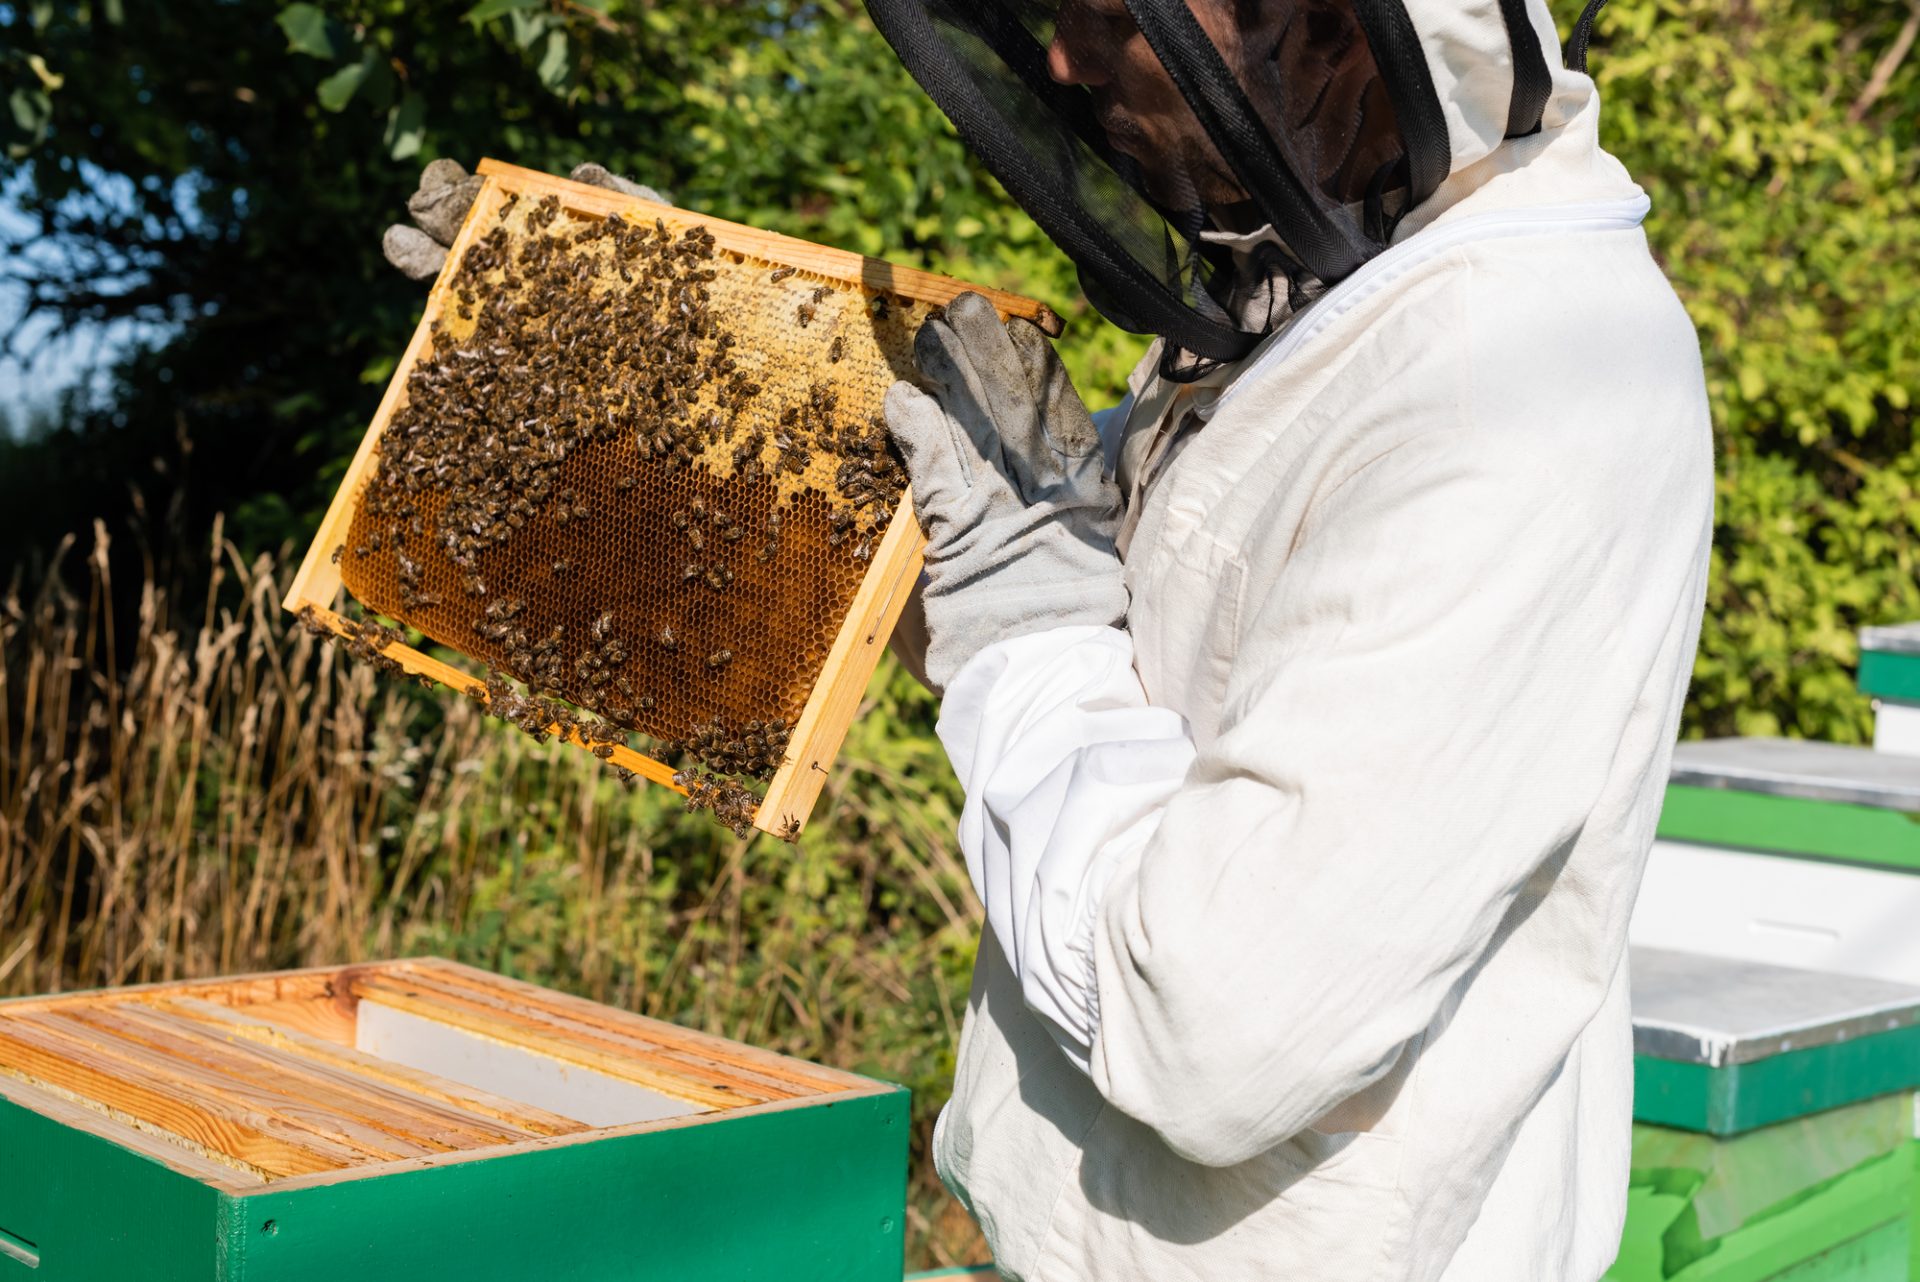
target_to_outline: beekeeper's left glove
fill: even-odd
[[[887,419],[912,481],[915,508],[929,539],[923,596],[929,639],[925,673],[935,690],[943,690],[972,656],[996,641],[1073,624],[1122,625],[1128,601],[1114,539],[1119,513],[1118,488],[1103,475],[1103,453],[1093,423],[1056,353],[1038,329],[1022,319],[1002,324],[992,304],[976,293],[959,296],[917,335],[916,358],[925,388],[899,381],[886,396]]]
[[[388,262],[412,280],[429,281],[439,275],[449,249],[481,188],[482,178],[469,174],[459,162],[445,157],[425,165],[416,193],[408,199],[408,209],[414,225],[396,224],[388,227],[383,236],[382,251]],[[670,199],[653,189],[613,173],[600,164],[588,162],[574,167],[570,179],[659,203],[671,203]]]

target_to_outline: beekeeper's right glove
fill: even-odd
[[[1128,599],[1114,537],[1120,509],[1118,488],[1103,474],[1103,455],[1094,425],[1057,354],[1039,330],[1023,319],[1002,323],[990,301],[968,292],[923,326],[916,341],[916,359],[924,386],[897,381],[885,400],[886,417],[911,479],[914,504],[928,538],[925,581],[921,594],[929,638],[924,667],[928,685],[942,692],[973,655],[997,641],[1074,624],[1124,625]]]
[[[482,179],[469,174],[458,161],[442,158],[425,166],[417,191],[407,202],[414,225],[396,224],[388,227],[383,237],[383,252],[388,261],[411,279],[427,282],[439,274],[448,250],[479,191]],[[672,203],[669,196],[610,172],[598,163],[582,163],[569,174],[570,179],[663,204]]]

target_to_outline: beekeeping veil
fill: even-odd
[[[1285,317],[1385,247],[1400,217],[1429,197],[1450,173],[1540,126],[1559,53],[1544,0],[866,0],[877,26],[973,151],[1075,263],[1089,300],[1119,327],[1167,339],[1166,372],[1238,359]]]

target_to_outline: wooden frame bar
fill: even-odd
[[[348,622],[334,610],[343,586],[332,552],[345,543],[362,489],[375,467],[377,441],[404,402],[408,373],[429,349],[432,327],[446,303],[449,284],[468,246],[491,225],[509,194],[533,197],[556,196],[571,212],[704,225],[720,249],[760,261],[933,304],[944,304],[964,291],[986,295],[1005,316],[1028,318],[1052,336],[1061,332],[1061,319],[1046,305],[1000,291],[666,206],[487,159],[477,168],[485,183],[430,293],[423,315],[284,599],[287,611],[304,612],[339,635],[347,635]],[[893,628],[905,606],[921,566],[924,543],[907,494],[877,548],[788,741],[788,747],[752,822],[761,831],[790,838],[804,828]],[[381,651],[409,674],[485,699],[477,677],[398,642]],[[680,791],[673,768],[641,752],[618,745],[607,760],[652,782]]]

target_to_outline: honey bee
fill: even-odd
[[[733,655],[730,649],[723,648],[715,651],[709,655],[706,661],[706,666],[711,670],[716,670],[723,667],[732,661]]]
[[[838,363],[844,357],[844,338],[837,336],[830,345],[827,356],[830,363]]]
[[[790,277],[796,273],[798,268],[787,266],[776,269],[771,273],[769,278],[771,282],[778,283]]]

